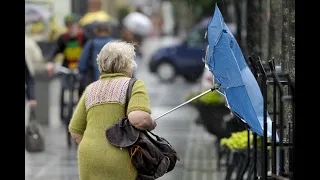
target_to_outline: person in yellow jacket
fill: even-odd
[[[76,14],[72,13],[65,16],[64,21],[67,28],[67,32],[61,34],[57,40],[53,50],[52,51],[47,60],[46,68],[49,75],[52,75],[55,66],[54,61],[55,57],[59,54],[65,55],[62,61],[62,66],[69,69],[74,69],[78,68],[78,61],[82,52],[84,45],[88,39],[81,28],[80,29],[78,22],[79,18]],[[60,116],[61,120],[65,123],[69,121],[64,114],[64,91],[69,87],[68,80],[68,75],[61,75],[61,83],[60,106]]]
[[[102,10],[101,9],[102,4],[101,0],[88,0],[88,11],[79,21],[79,23],[83,28],[86,35],[89,39],[92,39],[96,37],[95,30],[96,23],[103,22],[109,22],[114,21],[114,20],[111,15]]]

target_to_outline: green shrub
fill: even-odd
[[[240,149],[247,148],[248,146],[248,132],[249,131],[245,130],[244,131],[232,133],[231,137],[227,138],[222,138],[220,142],[221,147],[222,146],[225,145],[230,149]],[[262,143],[261,142],[261,136],[257,136],[257,146],[260,147],[261,147]],[[250,144],[252,147],[253,143],[253,134],[250,130]],[[268,149],[272,148],[269,145]],[[270,140],[268,137],[268,142],[270,142]]]
[[[211,104],[223,104],[225,103],[225,99],[224,96],[219,93],[215,91],[211,92],[210,92],[193,101],[192,102],[192,103],[196,103]],[[187,100],[188,100],[200,94],[205,91],[202,91],[198,93],[192,93],[192,94],[188,96]]]

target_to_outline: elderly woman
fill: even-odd
[[[82,96],[73,115],[69,126],[69,130],[76,142],[79,143],[78,150],[78,159],[80,180],[100,180],[104,179],[113,180],[135,180],[137,173],[133,166],[130,168],[130,157],[127,148],[120,149],[110,144],[106,138],[105,131],[111,126],[120,118],[125,117],[125,111],[124,107],[125,99],[125,95],[129,81],[136,66],[134,61],[135,53],[134,45],[125,42],[115,41],[111,41],[104,46],[98,55],[97,60],[98,65],[101,75],[99,79],[88,86]],[[151,117],[151,112],[147,92],[143,81],[137,80],[133,87],[130,101],[128,105],[127,115],[132,125],[141,130],[152,130],[156,127],[156,123]]]

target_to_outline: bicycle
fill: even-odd
[[[66,75],[67,81],[67,88],[61,93],[65,93],[67,91],[69,95],[69,99],[67,103],[65,103],[63,102],[62,106],[66,105],[67,107],[67,115],[64,116],[63,121],[65,122],[67,134],[67,143],[68,147],[71,147],[72,143],[72,140],[71,135],[68,129],[69,124],[73,114],[74,108],[75,107],[77,103],[74,102],[74,95],[75,91],[79,88],[79,73],[77,68],[75,69],[69,69],[65,67],[61,66],[57,68],[58,73]],[[64,109],[64,108],[65,107],[61,108]],[[79,96],[78,99],[79,101]]]

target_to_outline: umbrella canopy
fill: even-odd
[[[41,20],[47,20],[51,18],[52,17],[52,13],[49,9],[44,6],[39,5],[35,4],[25,4],[25,23],[32,23]]]
[[[231,111],[238,115],[244,121],[248,124],[251,130],[261,136],[263,136],[263,97],[257,82],[248,66],[247,65],[241,50],[236,40],[225,23],[221,13],[217,5],[216,5],[213,17],[208,27],[208,33],[207,31],[209,45],[208,50],[208,56],[206,63],[213,74],[216,81],[220,86],[222,92],[225,96]],[[267,136],[271,139],[272,133],[271,119],[267,114],[267,122],[268,126],[267,131]]]

